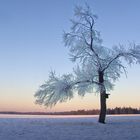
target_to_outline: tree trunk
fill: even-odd
[[[104,84],[104,73],[101,71],[99,71],[99,76],[100,90],[100,109],[99,122],[101,123],[105,123],[106,113],[106,90]]]
[[[101,123],[105,123],[106,113],[106,93],[104,92],[102,93],[100,93],[100,109],[99,122]]]

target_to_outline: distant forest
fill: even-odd
[[[57,112],[23,112],[7,111],[0,111],[0,114],[13,114],[28,115],[98,115],[100,111],[98,110],[100,109],[95,109],[91,110],[81,110],[73,111]],[[107,109],[107,114],[140,114],[140,108],[138,109],[139,108],[125,107],[115,107],[117,108],[109,109],[111,108]]]
[[[117,108],[109,109],[111,108],[107,109],[107,114],[140,114],[140,107],[139,109],[135,108],[127,107],[121,107],[123,108],[119,107],[115,107]],[[73,111],[59,112],[55,112],[51,114],[58,115],[98,115],[100,111],[99,109],[94,109],[92,110],[81,110]]]

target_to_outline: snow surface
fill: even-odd
[[[21,115],[15,115],[11,116],[5,115],[4,116],[0,115],[0,140],[140,140],[140,115],[132,115],[126,116],[128,115],[111,116],[107,116],[107,123],[105,124],[100,124],[97,122],[98,118],[98,116],[61,116],[58,117],[54,116],[30,116],[30,117],[26,115],[19,116]]]

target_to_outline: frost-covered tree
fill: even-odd
[[[113,89],[113,83],[120,77],[121,73],[126,72],[126,68],[123,63],[123,59],[130,65],[136,63],[140,63],[140,45],[137,45],[134,43],[129,44],[128,47],[121,45],[115,46],[111,49],[103,46],[101,37],[99,32],[95,29],[95,25],[97,16],[93,14],[88,5],[84,8],[80,7],[75,7],[74,14],[75,18],[71,21],[72,25],[69,32],[64,34],[64,40],[65,46],[69,48],[70,52],[71,61],[76,62],[76,66],[73,70],[73,74],[65,74],[61,76],[57,76],[53,71],[50,72],[48,80],[43,84],[35,94],[36,99],[36,103],[42,104],[46,106],[52,106],[59,102],[64,102],[73,98],[74,94],[77,93],[81,96],[85,96],[86,93],[91,92],[96,92],[100,94],[100,107],[99,123],[105,123],[106,111],[106,99],[108,95],[107,92]]]

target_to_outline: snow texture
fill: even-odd
[[[140,138],[140,117],[139,115],[125,116],[107,116],[107,124],[101,124],[97,123],[97,116],[65,116],[56,117],[50,116],[46,116],[42,117],[40,116],[36,116],[29,118],[29,116],[21,116],[5,117],[1,117],[0,115],[0,140],[139,140]]]

